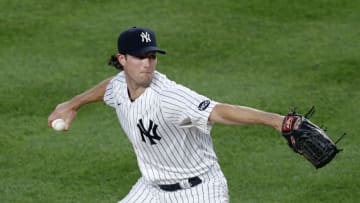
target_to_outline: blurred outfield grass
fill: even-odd
[[[218,101],[249,106],[284,114],[295,105],[302,114],[313,104],[318,108],[313,118],[314,122],[326,125],[331,136],[335,139],[345,131],[349,134],[339,145],[345,149],[325,168],[316,170],[305,160],[291,151],[279,134],[270,128],[255,126],[236,127],[216,125],[213,130],[213,141],[223,170],[228,179],[231,202],[358,202],[360,197],[360,156],[358,131],[359,127],[360,73],[360,2],[351,0],[303,0],[294,2],[285,0],[221,1],[135,1],[65,0],[61,1],[41,0],[0,0],[0,78],[2,82],[0,89],[0,202],[44,202],[115,202],[125,196],[139,176],[133,151],[119,126],[114,112],[103,104],[95,104],[82,108],[70,131],[66,133],[58,133],[47,128],[47,117],[56,105],[89,88],[101,80],[118,73],[110,67],[106,66],[107,58],[116,51],[116,40],[119,32],[134,25],[152,28],[156,31],[159,45],[168,51],[168,55],[159,57],[158,69],[170,78]]]

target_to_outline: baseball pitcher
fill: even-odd
[[[163,74],[156,71],[157,55],[167,53],[158,47],[154,32],[147,28],[133,27],[121,33],[118,39],[118,53],[110,57],[109,64],[121,71],[115,76],[105,80],[89,90],[57,106],[48,118],[49,126],[53,120],[60,118],[65,119],[65,129],[68,130],[80,107],[88,103],[104,101],[108,105],[114,109],[122,128],[130,141],[136,154],[138,166],[141,172],[141,176],[128,194],[119,203],[135,203],[202,202],[206,203],[229,202],[228,188],[226,179],[218,163],[211,139],[211,130],[214,123],[233,125],[253,124],[270,126],[282,133],[292,148],[297,152],[303,155],[317,167],[322,167],[332,159],[338,151],[334,143],[316,126],[300,115],[293,113],[284,116],[243,106],[220,103],[197,93],[169,79]],[[301,136],[306,135],[316,141],[317,148],[310,144],[315,142]],[[318,138],[313,139],[315,134]]]

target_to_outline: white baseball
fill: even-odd
[[[54,130],[59,131],[63,131],[65,128],[65,121],[62,119],[56,119],[52,121],[51,125]]]

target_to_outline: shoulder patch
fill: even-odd
[[[205,100],[201,102],[198,107],[198,110],[203,111],[208,108],[209,104],[210,106],[210,101],[209,100]]]

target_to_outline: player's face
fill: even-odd
[[[131,84],[132,85],[139,87],[148,87],[151,82],[155,68],[157,63],[156,52],[151,52],[141,56],[136,56],[128,55],[124,56],[123,61],[125,63],[122,63],[124,67],[123,68],[127,77],[127,82]]]

